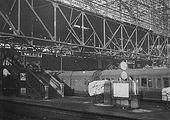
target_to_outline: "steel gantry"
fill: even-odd
[[[34,50],[41,49],[43,53],[57,54],[62,51],[64,51],[69,54],[76,55],[76,53],[81,53],[77,55],[83,55],[87,57],[91,57],[96,56],[100,57],[109,56],[120,59],[134,60],[138,59],[161,60],[165,61],[169,59],[170,29],[170,2],[167,0],[1,0],[0,7],[0,33],[1,47],[8,43],[9,44],[14,44],[14,47],[21,45],[21,47],[31,46]],[[21,39],[27,42],[21,42],[20,39]]]

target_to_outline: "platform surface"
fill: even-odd
[[[156,102],[140,102],[140,108],[138,109],[130,109],[123,107],[116,107],[111,105],[99,104],[93,104],[90,97],[82,97],[72,96],[54,99],[40,100],[25,98],[16,97],[0,96],[0,100],[14,101],[15,102],[20,103],[24,103],[36,105],[40,106],[49,107],[56,109],[60,109],[73,111],[91,113],[103,115],[121,116],[122,117],[135,119],[146,120],[170,120],[170,111],[167,110],[164,103]]]

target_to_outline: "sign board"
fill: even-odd
[[[22,88],[20,89],[21,95],[26,95],[26,88]]]
[[[113,83],[113,87],[112,85],[113,89],[113,97],[118,97],[125,98],[129,98],[130,97],[129,92],[129,83]]]
[[[23,51],[22,53],[21,51],[21,56],[33,57],[37,57],[42,58],[42,54],[38,52],[31,52]]]
[[[26,81],[26,73],[20,73],[20,80],[22,81]]]

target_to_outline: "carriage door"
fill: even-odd
[[[169,83],[169,77],[163,77],[163,87],[166,88],[170,86]]]
[[[149,76],[145,77],[141,77],[141,86],[142,94],[141,92],[143,99],[154,99],[154,95],[153,90],[154,92],[153,88],[154,90],[153,85],[153,80],[152,76]]]

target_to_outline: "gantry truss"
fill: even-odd
[[[1,48],[10,45],[20,50],[26,50],[27,46],[32,47],[33,51],[39,50],[43,53],[57,54],[62,51],[64,51],[71,55],[75,55],[79,52],[78,56],[91,57],[96,56],[101,58],[110,56],[119,59],[125,59],[132,60],[141,59],[162,60],[164,61],[169,59],[170,38],[170,4],[168,0],[1,0],[0,5],[0,34]]]

